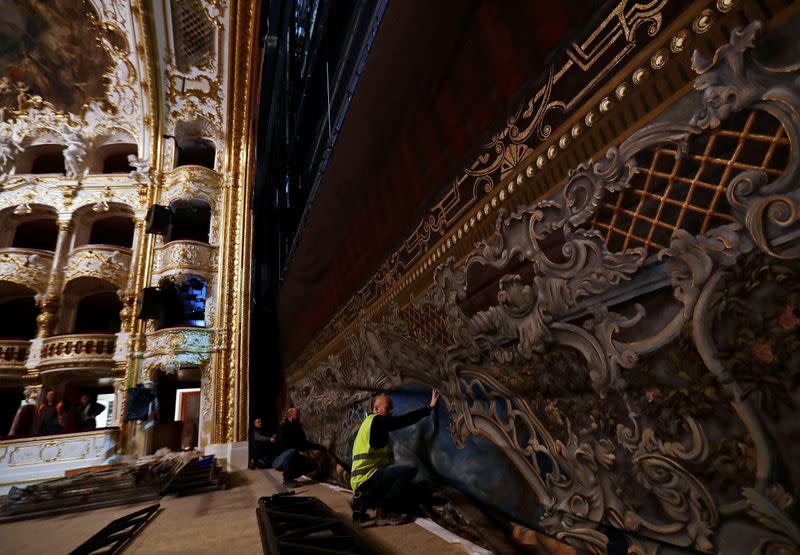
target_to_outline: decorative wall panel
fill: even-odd
[[[447,404],[431,422],[399,435],[396,454],[419,465],[425,477],[454,484],[517,521],[589,552],[666,553],[681,549],[707,553],[793,553],[800,550],[800,531],[794,506],[800,488],[797,418],[800,327],[800,243],[800,155],[800,94],[796,64],[771,67],[759,61],[770,48],[800,56],[790,32],[771,36],[769,48],[754,50],[763,25],[757,21],[731,32],[730,41],[708,59],[695,53],[696,92],[599,158],[577,166],[563,187],[544,200],[499,217],[495,232],[462,263],[451,258],[436,268],[433,288],[406,307],[390,301],[384,318],[363,319],[343,350],[292,382],[292,400],[305,411],[307,427],[343,459],[348,459],[353,437],[375,391],[394,389],[399,411],[413,406],[414,386],[439,387]]]

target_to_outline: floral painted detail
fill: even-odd
[[[752,349],[752,353],[755,358],[760,361],[769,363],[774,362],[775,358],[773,353],[771,344],[764,342],[758,342],[753,344]]]
[[[795,306],[792,304],[787,304],[784,310],[780,315],[778,319],[778,324],[781,329],[785,331],[790,331],[796,328],[800,325],[800,318],[797,317],[795,313]]]

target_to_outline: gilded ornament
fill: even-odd
[[[725,13],[733,9],[736,4],[736,0],[717,0],[717,9],[721,12]]]
[[[667,63],[668,57],[666,50],[660,48],[651,58],[651,67],[657,70],[662,68]]]
[[[695,32],[699,34],[704,33],[709,30],[713,23],[713,12],[709,9],[704,9],[701,13],[694,21],[692,27]]]
[[[673,53],[678,53],[683,51],[688,41],[689,36],[688,31],[682,30],[673,37],[670,44],[670,48]]]

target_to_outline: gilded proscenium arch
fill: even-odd
[[[251,225],[249,204],[254,172],[254,124],[252,115],[257,97],[255,90],[258,85],[257,73],[257,26],[260,3],[243,0],[234,0],[231,4],[231,23],[230,44],[231,92],[229,96],[225,180],[222,205],[226,208],[220,223],[222,230],[219,258],[220,292],[220,318],[216,325],[219,337],[213,362],[215,415],[214,430],[214,442],[229,442],[246,440],[247,434],[247,414],[249,322]]]

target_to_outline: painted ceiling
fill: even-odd
[[[80,113],[90,99],[102,100],[105,96],[107,81],[104,76],[114,68],[108,49],[124,47],[125,40],[110,26],[100,27],[96,12],[82,0],[61,0],[57,2],[37,0],[0,0],[0,65],[0,107],[6,111],[24,108],[24,100],[37,95],[62,112]]]

